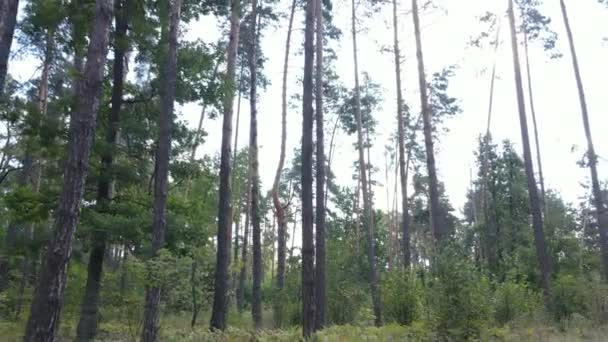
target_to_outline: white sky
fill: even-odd
[[[460,66],[450,84],[450,94],[459,99],[463,112],[458,117],[448,120],[445,125],[450,129],[436,146],[438,153],[436,157],[440,178],[445,184],[450,200],[458,212],[462,208],[469,183],[469,170],[474,167],[474,156],[478,135],[485,130],[489,89],[489,73],[481,70],[490,68],[494,57],[491,49],[466,48],[466,44],[480,27],[475,17],[492,8],[506,9],[506,0],[435,0],[444,11],[422,14],[423,44],[427,75],[453,63]],[[588,180],[588,170],[579,168],[576,164],[586,147],[577,94],[558,0],[547,0],[541,11],[553,19],[552,29],[558,33],[558,48],[565,56],[558,60],[550,60],[538,46],[531,46],[531,58],[536,107],[547,187],[558,190],[566,200],[573,202],[583,194],[579,183]],[[608,134],[604,133],[608,123],[605,82],[608,77],[608,45],[602,38],[608,36],[608,9],[593,0],[567,0],[570,19],[577,46],[588,103],[596,152],[600,155],[599,168],[601,179],[608,179],[608,162],[600,157],[608,158]],[[366,71],[385,89],[383,108],[373,114],[379,123],[372,153],[372,163],[381,169],[374,178],[384,184],[384,147],[396,127],[395,109],[396,103],[393,57],[392,52],[382,53],[381,46],[392,47],[391,6],[387,5],[372,18],[361,21],[366,30],[359,35],[359,60],[361,72]],[[265,191],[270,188],[278,161],[280,134],[281,82],[287,21],[284,17],[276,28],[269,28],[262,42],[262,48],[268,59],[265,72],[273,83],[259,97],[259,117],[260,173]],[[499,50],[492,131],[496,142],[508,138],[515,142],[517,151],[521,153],[520,134],[512,72],[511,51],[509,45],[503,43]],[[403,55],[407,58],[403,67],[402,81],[406,100],[415,114],[419,109],[412,19],[408,11],[410,2],[402,1],[400,20],[400,42]],[[350,19],[350,1],[334,0],[335,23],[343,32],[343,37],[336,48],[338,56],[336,70],[347,87],[354,87]],[[352,147],[355,137],[342,134],[336,138],[336,153],[332,168],[340,185],[351,184],[352,164],[357,159]],[[302,72],[303,56],[294,54],[301,47],[303,14],[299,11],[294,23],[296,31],[292,37],[292,53],[289,70],[291,80],[288,90],[291,95],[302,91],[294,80]],[[299,146],[301,134],[301,103],[295,103],[288,115],[288,161],[295,146]],[[208,132],[207,143],[199,149],[199,154],[218,153],[221,140],[221,117],[215,120],[205,119],[204,129]],[[219,36],[215,18],[202,18],[201,22],[191,26],[187,38],[201,37],[208,42],[215,42]],[[36,63],[28,58],[10,62],[9,71],[20,80],[30,79]],[[199,120],[200,108],[199,104],[189,104],[181,108],[183,116],[194,129]],[[239,142],[242,148],[248,140],[248,106],[245,101],[242,106]],[[386,189],[381,185],[376,187],[375,203],[378,208],[386,208]],[[279,6],[285,13],[291,1],[282,0]],[[509,39],[508,30],[503,24],[501,40]],[[391,195],[395,180],[389,172]],[[580,148],[572,154],[572,145]]]
[[[490,69],[494,56],[492,49],[466,48],[467,43],[480,29],[476,17],[489,8],[506,9],[506,1],[478,0],[436,0],[437,4],[446,11],[435,11],[422,16],[424,56],[428,75],[452,64],[460,65],[450,85],[450,94],[459,99],[463,112],[445,124],[450,130],[437,145],[437,163],[440,179],[444,181],[450,201],[458,211],[463,207],[470,177],[469,171],[474,165],[474,156],[478,135],[485,131],[490,77],[483,69]],[[566,200],[573,202],[583,193],[579,183],[588,180],[588,170],[579,168],[575,162],[582,156],[586,146],[576,88],[558,1],[544,1],[551,4],[542,7],[543,13],[553,19],[552,29],[558,33],[558,49],[565,54],[560,60],[550,60],[539,45],[531,47],[532,74],[546,187],[560,191]],[[582,70],[596,151],[601,157],[608,158],[608,134],[603,133],[608,123],[605,88],[603,84],[608,77],[608,45],[602,39],[608,35],[608,27],[602,25],[608,18],[608,10],[594,1],[568,0],[567,4]],[[392,53],[381,53],[381,46],[392,46],[391,6],[386,5],[382,12],[361,23],[368,29],[359,35],[359,60],[361,72],[367,71],[375,82],[381,83],[385,91],[383,108],[373,115],[380,122],[372,153],[372,164],[381,168],[374,179],[384,184],[384,147],[396,127],[395,109],[396,100],[393,59]],[[278,160],[280,141],[280,104],[282,66],[287,20],[283,20],[277,27],[265,33],[261,48],[269,59],[265,71],[273,83],[260,96],[259,118],[260,174],[265,188],[270,188]],[[517,151],[521,153],[521,139],[514,87],[510,45],[503,40],[509,39],[508,28],[503,21],[497,69],[492,131],[495,141],[508,138],[515,142]],[[402,52],[406,59],[402,74],[405,97],[413,112],[419,112],[418,92],[412,18],[409,12],[409,1],[402,1],[400,20],[400,41]],[[339,75],[348,87],[354,87],[352,50],[350,30],[350,1],[338,0],[334,7],[335,22],[344,35],[337,48],[338,60],[336,66]],[[341,185],[351,184],[352,164],[357,159],[352,147],[355,137],[342,134],[336,140],[337,151],[332,167]],[[301,143],[301,102],[288,112],[288,154]],[[206,121],[205,130],[210,134],[200,153],[214,153],[220,149],[221,120]],[[292,81],[302,72],[303,56],[291,55],[289,71]],[[242,110],[239,142],[246,143],[248,134],[248,106],[244,105]],[[301,46],[303,13],[299,12],[294,27],[299,30],[292,38],[292,52]],[[386,191],[381,184],[375,188],[376,207],[386,208]],[[198,106],[186,107],[184,113],[194,127],[199,114]],[[607,179],[608,169],[606,160],[599,159],[600,177]],[[288,89],[290,94],[301,92],[301,86],[292,82]],[[394,184],[393,172],[389,172],[391,195]],[[281,8],[286,9],[291,1],[281,1]],[[572,145],[578,145],[578,151],[571,153]],[[207,26],[202,22],[194,31]],[[207,36],[208,31],[202,31],[199,36]]]

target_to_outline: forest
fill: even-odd
[[[0,341],[608,341],[608,151],[604,62],[608,49],[608,0],[200,0],[0,0]]]

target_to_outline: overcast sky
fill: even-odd
[[[428,75],[452,64],[460,66],[450,84],[450,94],[459,99],[463,112],[444,124],[448,130],[437,145],[437,168],[453,205],[460,213],[470,181],[470,169],[474,167],[474,152],[479,134],[485,131],[490,80],[489,71],[494,59],[493,49],[487,47],[483,49],[468,48],[467,43],[481,28],[476,17],[488,10],[505,11],[507,2],[503,0],[435,0],[438,9],[422,14],[424,56]],[[576,89],[558,0],[544,0],[548,4],[542,7],[542,13],[554,19],[551,27],[559,36],[557,47],[565,55],[560,60],[550,60],[539,46],[531,46],[532,75],[544,170],[547,187],[558,190],[568,202],[575,202],[583,193],[579,183],[588,181],[588,170],[579,168],[576,163],[582,156],[586,146]],[[608,44],[604,39],[608,34],[608,9],[594,0],[567,0],[567,4],[582,71],[596,151],[599,155],[600,177],[605,181],[608,177],[608,135],[604,132],[608,124],[606,82],[608,78]],[[386,208],[386,191],[384,187],[384,148],[396,128],[396,97],[392,52],[381,52],[382,47],[390,47],[392,43],[391,7],[387,4],[381,12],[360,22],[365,30],[359,34],[359,60],[361,72],[369,72],[373,81],[381,84],[384,90],[384,102],[381,109],[373,114],[379,123],[372,153],[372,164],[381,168],[375,179],[381,183],[375,190],[376,207]],[[281,82],[287,22],[285,17],[275,28],[269,28],[264,34],[261,47],[268,58],[265,71],[272,83],[266,90],[260,90],[259,115],[260,173],[265,191],[270,188],[278,161],[280,142]],[[501,36],[503,42],[498,51],[494,109],[491,130],[496,142],[508,138],[515,142],[517,151],[521,153],[520,132],[512,72],[513,68],[507,25],[504,20]],[[403,86],[406,100],[415,114],[419,111],[412,19],[409,10],[410,1],[402,1],[399,28],[402,53],[406,59],[402,72]],[[335,23],[344,33],[340,42],[333,45],[338,55],[336,66],[339,75],[347,87],[353,87],[353,64],[350,28],[350,1],[334,0]],[[357,157],[352,148],[355,137],[342,134],[336,138],[336,155],[332,167],[341,185],[351,185],[352,166]],[[299,12],[296,17],[289,71],[289,94],[299,93],[302,89],[294,81],[302,72],[303,56],[294,54],[302,45],[303,13]],[[208,42],[216,42],[219,37],[216,20],[204,16],[201,21],[189,27],[186,39],[201,38]],[[288,112],[288,160],[294,148],[300,144],[302,115],[299,102]],[[221,140],[221,118],[205,121],[204,129],[208,132],[207,142],[199,150],[199,155],[218,153]],[[8,69],[22,81],[30,78],[35,69],[30,58],[12,62]],[[199,119],[200,104],[188,104],[180,109],[183,118],[195,129]],[[248,141],[248,105],[242,105],[239,139],[241,146]],[[279,6],[285,13],[291,1],[283,0]],[[393,190],[394,180],[391,171],[389,185]]]
[[[449,130],[437,145],[437,164],[440,178],[445,184],[451,202],[458,211],[462,208],[470,181],[470,168],[474,168],[474,152],[479,134],[485,131],[489,93],[490,69],[494,59],[493,49],[489,47],[483,49],[467,48],[467,42],[481,29],[476,17],[488,10],[505,11],[507,2],[488,0],[437,0],[438,10],[432,10],[422,16],[424,56],[428,75],[454,63],[459,66],[450,84],[450,94],[459,99],[463,112],[444,124]],[[551,4],[542,7],[543,13],[553,19],[551,27],[559,36],[557,47],[565,57],[552,61],[538,44],[531,47],[532,75],[543,165],[547,187],[561,192],[566,201],[575,202],[582,193],[580,183],[588,180],[588,170],[579,168],[575,162],[582,157],[586,146],[576,88],[558,1],[544,1]],[[608,158],[608,134],[604,133],[608,123],[605,81],[608,77],[608,44],[602,39],[608,35],[608,9],[592,0],[568,0],[568,5],[586,92],[596,151],[601,157]],[[378,134],[374,140],[372,163],[382,170],[374,177],[382,184],[375,188],[377,207],[386,208],[386,191],[384,187],[384,147],[396,127],[396,99],[392,52],[381,52],[382,47],[390,47],[392,43],[391,7],[387,5],[382,12],[361,22],[365,30],[359,37],[359,52],[360,70],[384,87],[384,104],[374,115],[379,122]],[[271,186],[278,159],[280,140],[280,102],[282,67],[287,21],[283,20],[276,29],[269,29],[263,38],[262,47],[268,59],[265,72],[272,81],[271,86],[260,94],[259,124],[260,172],[265,189]],[[510,48],[508,28],[504,19],[498,56],[494,108],[491,130],[496,141],[512,139],[521,155],[521,135],[517,110]],[[400,20],[400,41],[403,55],[406,59],[402,74],[405,97],[413,112],[419,112],[419,105],[412,19],[409,13],[409,1],[402,1]],[[345,33],[337,46],[338,59],[336,68],[343,82],[349,87],[354,87],[352,48],[350,29],[350,2],[339,0],[334,7],[336,25]],[[352,148],[355,137],[342,134],[336,139],[337,153],[332,168],[342,185],[353,184],[350,177],[356,156]],[[295,108],[288,112],[288,153],[301,143],[301,103],[295,103]],[[205,128],[210,135],[200,153],[215,153],[220,147],[221,119],[206,121]],[[290,94],[301,92],[301,86],[294,83],[303,70],[303,56],[293,54],[290,60]],[[303,13],[298,13],[295,23],[296,32],[292,41],[292,52],[301,46]],[[189,35],[203,37],[210,42],[214,32],[203,22],[192,28]],[[248,134],[248,106],[243,106],[239,141],[246,143]],[[200,111],[195,105],[184,108],[184,113],[194,126]],[[608,179],[607,161],[600,158],[600,177]],[[283,0],[280,7],[287,11],[288,2]],[[389,185],[393,190],[394,180],[391,171]],[[579,146],[573,153],[572,146]]]

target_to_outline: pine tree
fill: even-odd
[[[71,254],[74,235],[79,219],[80,207],[84,190],[84,184],[88,169],[88,164],[95,128],[95,122],[100,100],[103,74],[107,50],[113,7],[110,0],[96,0],[95,15],[83,78],[78,84],[76,107],[70,119],[70,136],[68,146],[68,158],[65,165],[63,185],[52,237],[47,247],[37,279],[36,288],[24,337],[24,341],[54,341],[58,326],[67,273],[67,267]]]

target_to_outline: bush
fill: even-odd
[[[496,321],[500,324],[503,325],[522,315],[529,313],[533,311],[541,306],[541,299],[538,294],[532,290],[525,284],[508,281],[498,285],[496,289],[494,298],[495,316]]]
[[[588,288],[579,282],[574,276],[565,274],[566,275],[560,275],[555,279],[551,293],[551,312],[555,320],[559,322],[570,319],[574,313],[578,313],[584,315],[587,313],[587,307],[588,301],[586,292]]]
[[[479,338],[484,329],[491,325],[491,320],[493,316],[492,298],[488,279],[476,270],[472,262],[449,247],[445,247],[441,254],[436,257],[431,279],[428,285],[427,300],[430,306],[432,323],[438,333],[450,339],[465,340]]]
[[[416,319],[420,310],[420,298],[423,293],[415,276],[413,276],[406,272],[390,272],[383,277],[381,291],[384,314],[387,322],[395,322],[404,325],[409,324]]]

